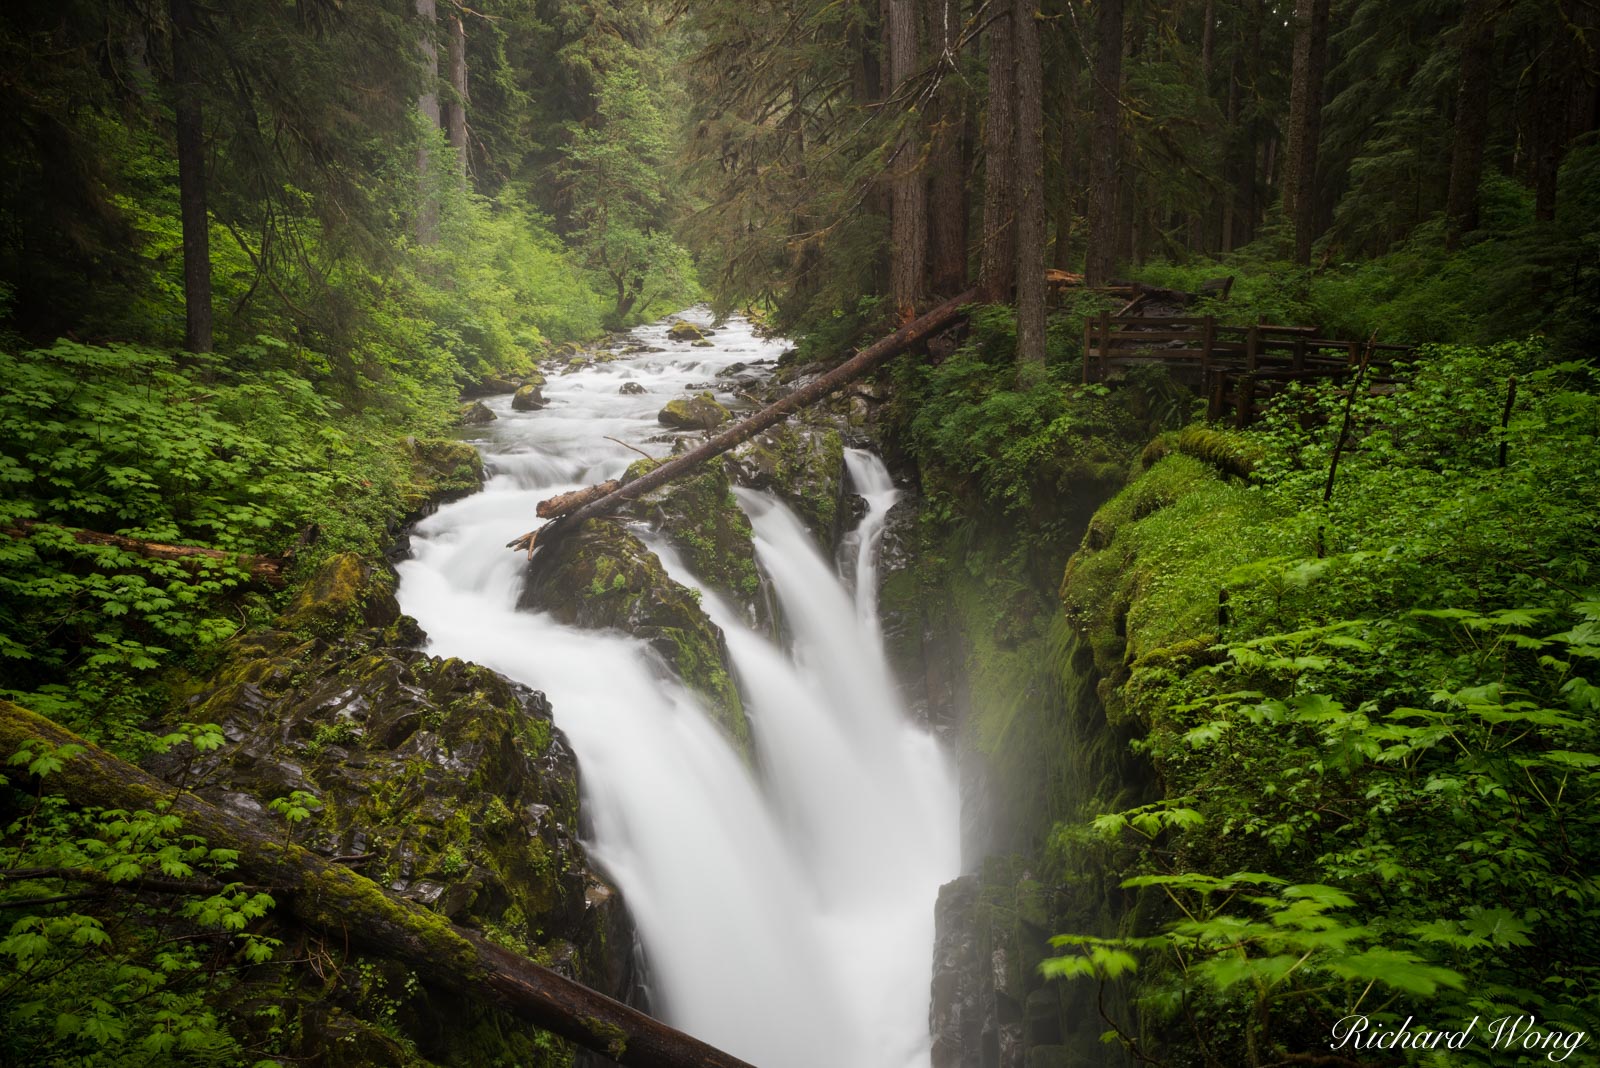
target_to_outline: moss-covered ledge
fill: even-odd
[[[518,607],[546,611],[562,622],[579,627],[622,630],[646,641],[692,691],[698,694],[741,752],[750,756],[750,731],[740,697],[731,675],[724,635],[700,607],[698,593],[670,579],[658,557],[621,524],[606,520],[589,520],[534,555]]]

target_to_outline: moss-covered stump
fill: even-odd
[[[774,494],[787,502],[813,533],[825,553],[831,554],[837,546],[841,524],[841,502],[844,492],[843,437],[836,428],[815,423],[790,421],[755,436],[732,452],[725,462],[735,483]]]
[[[729,411],[715,400],[711,392],[704,392],[696,396],[685,398],[676,398],[668,402],[658,413],[658,423],[673,429],[697,430],[713,430],[731,418]]]
[[[618,523],[591,519],[534,555],[519,607],[547,611],[564,623],[588,628],[622,630],[646,641],[690,689],[698,694],[743,753],[749,752],[749,728],[738,692],[731,678],[724,635],[702,610],[696,593],[669,578],[658,557]]]
[[[393,575],[350,555],[330,559],[305,587],[276,628],[237,641],[205,688],[192,696],[177,718],[221,725],[227,744],[193,759],[155,758],[151,770],[187,784],[206,800],[269,824],[271,802],[302,790],[322,803],[310,819],[286,832],[317,853],[343,858],[382,885],[597,989],[624,996],[630,982],[631,930],[617,894],[590,868],[579,839],[578,771],[543,695],[515,685],[486,668],[409,649],[422,635],[393,599]],[[303,967],[286,973],[277,1021],[288,1055],[326,1065],[517,1063],[552,1067],[570,1062],[567,1046],[479,1006],[427,988],[427,976],[318,942],[303,931],[279,930],[293,957],[324,960],[320,984]]]
[[[647,522],[674,547],[699,581],[742,610],[746,619],[761,630],[770,626],[770,614],[757,567],[750,523],[733,495],[730,481],[723,467],[713,463],[705,465],[697,476],[673,483],[623,507],[622,513]],[[652,460],[640,460],[630,467],[624,482],[657,464]]]

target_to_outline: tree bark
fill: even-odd
[[[921,113],[901,102],[907,113],[895,151],[891,197],[891,294],[900,323],[915,318],[917,302],[922,293],[927,247],[926,193],[921,158]],[[891,79],[896,93],[902,92],[917,70],[919,20],[916,0],[889,0],[888,38]]]
[[[1045,261],[1046,219],[1044,186],[1043,79],[1040,37],[1035,0],[1013,0],[1012,8],[1017,102],[1016,134],[1017,185],[1015,195],[1017,222],[1017,354],[1019,382],[1041,378],[1045,369]]]
[[[966,95],[961,84],[957,49],[961,28],[959,0],[932,0],[927,5],[929,46],[939,51],[938,78],[929,165],[928,201],[929,291],[943,299],[966,288],[968,268],[966,183],[962,141],[965,123]]]
[[[977,290],[969,290],[933,309],[860,352],[831,371],[684,454],[674,458],[554,522],[571,529],[586,520],[605,515],[626,503],[694,471],[699,465],[727,451],[862,376],[908,348],[923,341],[963,316],[963,306],[978,298]],[[532,551],[539,535],[551,530],[554,524],[514,539],[507,548]]]
[[[426,980],[483,1002],[600,1053],[621,1065],[642,1068],[751,1068],[746,1063],[503,948],[421,906],[389,897],[379,886],[355,872],[294,845],[239,816],[180,791],[51,722],[12,703],[0,699],[0,753],[8,757],[27,743],[83,747],[38,785],[78,806],[153,811],[162,806],[182,819],[184,832],[202,837],[211,847],[238,850],[238,871],[248,881],[270,886],[278,905],[303,924],[417,969]]]
[[[447,65],[451,93],[443,106],[443,119],[448,141],[457,155],[460,173],[459,180],[465,187],[468,170],[468,128],[467,121],[468,75],[466,56],[466,38],[463,20],[457,14],[448,18]]]
[[[1093,286],[1107,284],[1116,268],[1117,228],[1117,196],[1121,174],[1120,96],[1121,90],[1124,12],[1122,0],[1099,0],[1095,5],[1094,26],[1096,44],[1093,71],[1094,122],[1090,150],[1088,241],[1085,272],[1087,284]]]
[[[1309,265],[1316,217],[1315,183],[1318,152],[1329,10],[1329,0],[1296,0],[1296,29],[1293,60],[1288,145],[1283,171],[1283,214],[1293,229],[1295,263]]]
[[[985,172],[979,279],[980,298],[988,302],[1008,301],[1015,281],[1016,249],[1015,212],[1016,162],[1014,156],[1016,114],[1014,32],[1009,2],[993,18],[985,32],[988,76],[988,107],[984,130]]]
[[[1462,235],[1476,229],[1478,224],[1478,188],[1481,181],[1485,141],[1488,127],[1489,87],[1493,55],[1495,0],[1469,0],[1462,19],[1462,53],[1456,100],[1454,131],[1446,212],[1446,248],[1454,250]]]
[[[419,43],[424,75],[424,90],[418,97],[417,108],[423,124],[422,139],[417,151],[418,201],[414,235],[419,245],[433,245],[438,239],[439,212],[432,158],[432,134],[440,127],[441,113],[437,84],[439,73],[438,53],[434,35],[437,22],[435,0],[415,0],[415,8],[421,27]]]
[[[169,13],[172,24],[172,56],[175,96],[176,151],[178,164],[185,303],[185,349],[201,354],[213,350],[213,318],[203,119],[200,91],[200,65],[196,54],[198,27],[191,0],[170,0]]]

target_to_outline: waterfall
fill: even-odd
[[[626,636],[567,628],[543,614],[515,611],[524,561],[501,546],[529,526],[539,498],[619,474],[636,455],[604,438],[641,442],[659,431],[654,416],[663,403],[736,363],[774,358],[782,343],[757,337],[743,319],[720,327],[711,348],[670,347],[666,322],[639,329],[632,340],[673,350],[624,357],[550,380],[545,411],[516,414],[503,400],[481,446],[493,477],[482,493],[446,507],[420,525],[401,573],[400,603],[429,632],[431,652],[474,660],[547,693],[579,760],[593,857],[625,895],[650,967],[652,1012],[761,1068],[926,1068],[929,1062],[928,1005],[935,893],[959,868],[954,778],[936,741],[906,718],[877,634],[875,556],[894,489],[879,460],[854,449],[846,459],[869,508],[854,538],[856,589],[853,597],[792,513],[771,496],[739,491],[793,645],[785,650],[748,628],[738,612],[703,590],[703,604],[724,632],[752,724],[759,774],[751,772],[690,693],[661,681],[642,644]],[[677,580],[696,583],[669,547],[656,547]],[[645,394],[619,394],[624,380],[644,386]]]

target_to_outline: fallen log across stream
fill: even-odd
[[[561,529],[573,529],[584,520],[601,516],[695,470],[699,465],[739,445],[750,438],[861,377],[894,356],[923,341],[962,317],[964,307],[976,300],[976,290],[970,290],[925,313],[818,378],[680,456],[674,458],[609,492],[596,494],[597,486],[541,501],[536,511],[540,518],[555,516],[546,526],[515,538],[506,547],[532,553],[541,535],[547,539]]]
[[[269,887],[280,908],[310,927],[416,969],[423,980],[490,1005],[597,1052],[619,1064],[639,1068],[752,1068],[745,1062],[506,949],[422,906],[394,898],[360,874],[282,839],[246,819],[216,807],[137,768],[50,721],[11,702],[0,700],[0,756],[9,757],[27,744],[81,747],[39,786],[80,806],[155,811],[162,807],[182,819],[184,832],[202,836],[211,847],[237,850],[237,870],[245,880]]]

